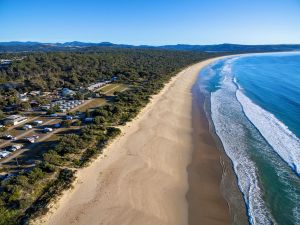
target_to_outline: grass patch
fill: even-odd
[[[108,84],[103,87],[100,89],[101,93],[103,93],[107,92],[116,87],[120,85],[121,84],[115,83],[111,83],[113,84]]]
[[[84,112],[87,110],[92,110],[102,105],[106,104],[106,100],[103,98],[95,98],[93,99],[88,103],[77,109],[77,111]]]

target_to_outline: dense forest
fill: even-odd
[[[12,65],[0,67],[0,111],[3,107],[21,103],[20,102],[17,94],[26,92],[39,90],[44,91],[52,91],[64,87],[74,89],[81,87],[85,87],[94,82],[103,80],[110,79],[114,76],[120,81],[132,85],[145,82],[151,79],[163,79],[165,75],[170,74],[182,67],[200,60],[206,57],[217,54],[209,53],[159,50],[136,49],[91,48],[90,51],[78,52],[56,52],[44,53],[0,54],[0,59],[13,59]]]
[[[93,158],[102,153],[103,148],[114,138],[121,133],[118,127],[133,119],[150,100],[151,96],[159,91],[169,79],[186,66],[216,55],[216,54],[170,51],[125,49],[121,50],[107,49],[100,52],[80,53],[60,53],[33,53],[22,55],[23,59],[15,61],[8,68],[2,68],[0,77],[2,83],[18,83],[17,90],[22,91],[35,89],[50,90],[63,86],[73,88],[86,85],[97,80],[108,79],[116,75],[120,81],[130,84],[131,88],[121,93],[115,93],[114,99],[108,104],[100,106],[94,111],[85,113],[85,117],[94,117],[93,123],[80,123],[80,128],[76,133],[66,134],[59,140],[53,148],[44,153],[43,158],[32,168],[21,171],[16,175],[1,181],[0,192],[0,224],[25,224],[31,219],[47,211],[47,206],[51,200],[60,194],[62,190],[70,188],[73,180],[76,169],[87,165]],[[21,57],[21,55],[5,55],[6,58]],[[72,124],[64,124],[69,127]]]
[[[144,79],[162,74],[168,74],[184,66],[200,60],[208,55],[207,53],[184,52],[178,51],[148,50],[138,49],[102,49],[101,51],[84,53],[61,52],[43,53],[32,53],[24,55],[22,60],[14,60],[11,66],[0,68],[0,84],[10,84],[18,90],[23,91],[37,90],[50,91],[56,88],[65,87],[73,88],[81,86],[85,86],[93,82],[100,80],[109,79],[113,76],[117,76],[119,79],[131,81],[140,81]],[[6,58],[11,57],[11,55],[0,55],[0,58]]]

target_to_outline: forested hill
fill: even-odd
[[[171,45],[156,46],[142,45],[138,46],[122,44],[114,44],[109,42],[93,43],[89,43],[74,41],[75,42],[55,43],[26,42],[0,42],[0,52],[4,53],[5,52],[42,52],[65,51],[93,51],[105,48],[124,48],[129,49],[134,48],[145,49],[165,49],[172,50],[195,51],[222,52],[261,52],[284,51],[293,51],[300,50],[300,44],[292,44],[270,45],[247,45],[229,44],[207,45],[189,45],[185,44]]]
[[[162,49],[175,50],[183,50],[196,51],[217,52],[266,52],[285,51],[295,51],[300,50],[300,44],[296,45],[283,45],[285,44],[279,45],[248,45],[226,44],[220,44],[218,45],[171,45],[161,46]]]
[[[156,50],[144,49],[102,49],[101,51],[93,52],[49,52],[13,54],[1,54],[0,57],[13,60],[11,65],[0,68],[0,90],[4,91],[7,85],[11,86],[20,91],[27,91],[36,90],[51,91],[57,88],[66,87],[73,89],[82,86],[86,86],[96,81],[109,79],[114,75],[120,80],[130,83],[143,82],[148,80],[153,77],[160,79],[164,77],[163,74],[170,74],[177,71],[183,67],[206,58],[218,55],[214,53],[188,52],[178,51]]]

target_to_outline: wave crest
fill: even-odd
[[[250,100],[241,90],[236,90],[236,96],[238,100],[242,106],[244,112],[247,117],[254,125],[274,150],[284,161],[288,163],[293,170],[300,176],[300,141],[295,134],[290,131],[287,126],[280,121],[271,113],[265,110]]]

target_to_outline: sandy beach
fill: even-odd
[[[139,115],[136,119],[122,128],[122,134],[106,148],[104,154],[96,160],[88,167],[78,171],[77,179],[73,189],[67,191],[52,207],[48,214],[33,224],[62,225],[70,224],[83,225],[90,224],[113,225],[161,225],[178,225],[193,224],[214,225],[231,224],[231,220],[228,206],[221,193],[220,185],[222,177],[222,167],[220,163],[220,153],[216,148],[211,137],[206,122],[202,123],[201,115],[197,121],[193,116],[193,98],[192,87],[196,80],[200,70],[206,65],[210,63],[215,59],[211,59],[199,63],[185,69],[172,79],[159,94],[153,97],[151,102]]]

